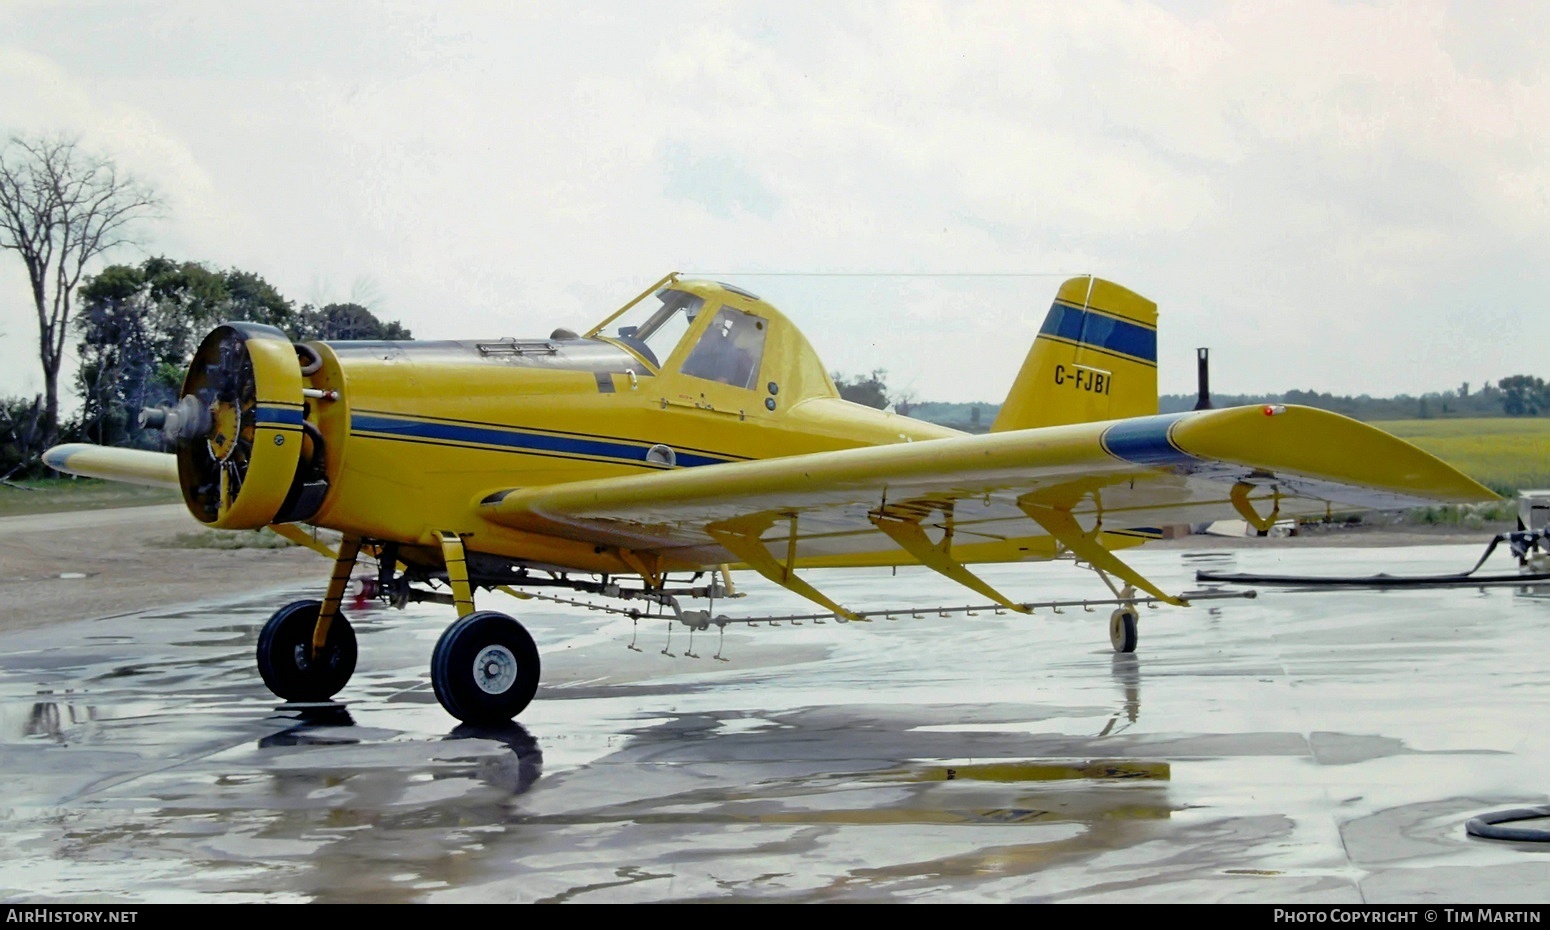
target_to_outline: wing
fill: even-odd
[[[486,520],[509,527],[613,547],[644,565],[642,574],[739,562],[811,598],[814,593],[792,573],[802,567],[923,563],[991,595],[963,565],[1052,557],[1066,551],[1166,599],[1112,556],[1111,550],[1159,536],[1161,526],[1238,516],[1264,529],[1279,518],[1497,499],[1494,493],[1431,455],[1372,427],[1326,411],[1294,406],[1243,407],[959,437],[503,491],[485,496],[477,509]]]
[[[180,488],[176,456],[170,453],[73,443],[51,447],[43,456],[44,463],[55,470],[85,477],[99,478],[154,487]]]
[[[180,487],[177,462],[175,454],[74,443],[52,447],[43,454],[45,465],[65,473],[156,487],[176,489]],[[285,538],[334,559],[338,551],[292,524],[274,524],[266,528]]]

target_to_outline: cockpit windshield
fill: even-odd
[[[615,321],[615,337],[637,351],[654,367],[661,368],[663,361],[669,356],[703,307],[705,301],[701,297],[682,291],[666,288],[655,294],[661,305],[653,310],[649,301],[642,301]]]

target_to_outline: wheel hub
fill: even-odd
[[[486,693],[494,695],[504,694],[514,685],[517,677],[517,661],[513,653],[504,646],[492,645],[484,648],[475,657],[473,670],[474,680],[478,687]]]

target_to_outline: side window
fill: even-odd
[[[682,366],[684,374],[746,389],[753,388],[759,373],[767,330],[767,322],[759,316],[725,307],[719,311]]]

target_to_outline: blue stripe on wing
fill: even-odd
[[[1104,431],[1100,438],[1104,450],[1115,457],[1137,464],[1158,467],[1194,464],[1200,461],[1185,452],[1172,441],[1171,431],[1174,424],[1191,414],[1181,413],[1138,418],[1117,423]]]

